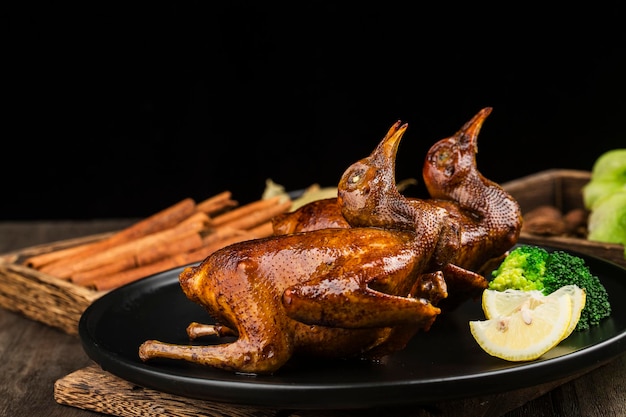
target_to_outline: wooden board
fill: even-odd
[[[129,417],[159,415],[178,416],[205,416],[274,417],[278,415],[296,417],[326,416],[328,417],[373,416],[457,417],[461,409],[465,417],[497,417],[511,411],[567,382],[581,376],[577,375],[565,379],[528,388],[487,396],[429,404],[349,410],[282,410],[244,405],[220,403],[193,399],[165,393],[136,385],[104,371],[98,365],[92,365],[74,372],[56,381],[54,388],[54,398],[57,403],[92,411],[120,417]],[[323,398],[319,400],[323,408]]]

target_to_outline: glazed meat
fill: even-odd
[[[445,209],[460,227],[461,245],[448,265],[443,268],[449,295],[439,306],[449,311],[469,298],[477,297],[488,284],[483,276],[493,265],[497,264],[518,239],[522,223],[521,211],[517,201],[498,184],[484,177],[478,169],[476,159],[478,134],[486,118],[493,109],[488,107],[483,109],[452,136],[439,141],[432,146],[427,154],[422,172],[424,181],[430,195],[427,203]],[[338,199],[328,199],[317,202],[315,206],[303,207],[291,213],[285,213],[274,222],[274,233],[279,234],[294,230],[311,230],[331,224],[348,227],[363,225],[354,213],[347,212]],[[414,223],[417,228],[429,227],[419,223]],[[477,273],[472,275],[468,271]]]
[[[313,201],[292,212],[283,213],[273,217],[271,220],[274,234],[278,235],[329,228],[345,228],[350,226],[341,213],[341,208],[337,203],[337,198],[328,198],[319,200]]]
[[[355,163],[345,171],[338,185],[339,204],[354,227],[324,228],[306,232],[291,233],[237,243],[215,252],[198,265],[186,268],[180,275],[181,288],[189,299],[203,306],[216,322],[212,325],[191,323],[187,330],[191,338],[207,335],[236,335],[235,342],[212,345],[178,345],[150,339],[140,346],[139,357],[145,361],[155,358],[177,359],[232,371],[251,373],[275,373],[295,354],[308,354],[336,358],[357,356],[376,359],[403,348],[417,332],[428,331],[441,310],[435,305],[449,295],[441,271],[460,248],[459,225],[445,209],[429,203],[403,198],[395,187],[395,161],[398,145],[407,127],[396,122],[370,156]]]
[[[430,148],[423,166],[423,178],[431,198],[429,201],[447,210],[462,225],[461,242],[462,248],[454,258],[453,264],[478,272],[483,272],[491,262],[501,260],[502,255],[517,242],[522,227],[522,216],[518,202],[498,184],[484,177],[477,168],[476,158],[478,133],[485,119],[491,112],[492,108],[485,108],[464,125],[454,136],[440,140]]]

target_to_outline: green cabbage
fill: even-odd
[[[606,196],[597,201],[588,218],[588,240],[600,242],[616,243],[625,245],[624,256],[626,260],[626,191],[621,191]]]
[[[626,149],[614,149],[604,153],[595,162],[591,172],[591,180],[582,188],[584,205],[590,212],[588,220],[588,240],[600,242],[617,243],[625,246],[624,256],[626,260]]]

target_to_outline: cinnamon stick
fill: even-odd
[[[25,263],[44,272],[100,291],[114,288],[140,278],[190,263],[201,261],[217,250],[237,242],[269,236],[273,234],[271,218],[290,209],[293,202],[283,196],[262,199],[228,211],[223,211],[238,205],[229,191],[224,191],[197,204],[190,198],[181,201],[100,241],[31,257]],[[220,213],[212,218],[213,213]]]
[[[249,231],[241,231],[239,232],[222,238],[212,242],[209,242],[201,247],[186,254],[186,259],[190,262],[198,262],[203,260],[216,251],[238,242],[255,239],[255,237]]]
[[[131,240],[172,227],[193,214],[196,206],[194,199],[186,198],[177,203],[162,210],[102,240],[34,256],[28,258],[24,260],[24,264],[32,268],[39,269],[44,266],[63,258],[70,257],[74,257],[78,255],[85,257],[92,253],[95,253]]]
[[[235,229],[239,229],[246,230],[259,225],[269,220],[276,215],[288,211],[292,204],[291,200],[280,201],[282,197],[276,196],[278,197],[266,200],[258,200],[261,202],[266,202],[266,204],[257,204],[253,210],[249,210],[245,215],[225,217],[232,212],[229,212],[213,219],[212,225],[220,227],[229,227]]]
[[[166,245],[172,240],[181,235],[190,231],[194,231],[198,232],[208,227],[210,220],[207,214],[202,212],[196,212],[174,227],[144,236],[106,249],[92,254],[86,257],[81,256],[64,259],[42,267],[41,271],[60,278],[68,279],[73,275],[79,272],[97,268],[125,257],[131,256],[136,257],[138,253],[148,249],[152,246],[161,245]]]
[[[113,274],[93,280],[85,285],[94,289],[100,291],[113,289],[145,277],[161,272],[181,266],[204,260],[208,255],[221,247],[226,246],[231,239],[227,238],[186,253],[180,253],[150,264]],[[243,236],[237,236],[232,238],[233,241],[244,240]]]
[[[232,194],[230,191],[224,191],[206,199],[200,202],[196,206],[196,210],[201,211],[213,216],[223,211],[237,206],[239,203],[231,198]]]
[[[130,269],[98,278],[86,283],[85,286],[92,288],[98,291],[110,290],[154,274],[185,265],[202,261],[214,252],[231,244],[255,238],[250,233],[242,232],[216,241],[186,253],[180,253],[150,264]]]
[[[257,238],[251,232],[233,229],[220,228],[219,232],[214,232],[207,235],[212,237],[209,239],[205,239],[202,246],[188,252],[175,254],[158,261],[142,266],[122,271],[105,276],[100,276],[82,284],[100,291],[113,289],[145,277],[174,268],[185,265],[202,261],[214,252],[231,244]]]
[[[276,196],[271,198],[257,200],[247,204],[243,205],[219,215],[213,218],[212,225],[216,227],[239,218],[245,217],[258,210],[263,210],[278,204],[284,197],[280,196]]]
[[[109,275],[97,278],[85,284],[85,286],[92,288],[98,291],[110,290],[151,275],[184,265],[188,263],[186,254],[165,258],[157,262]]]
[[[194,200],[190,198],[185,198],[176,204],[146,218],[111,236],[110,240],[117,244],[130,241],[138,238],[174,227],[192,216],[195,212],[196,204]]]
[[[34,269],[39,269],[44,266],[57,261],[57,260],[89,252],[93,248],[107,248],[108,237],[103,240],[85,243],[79,245],[57,250],[50,252],[34,255],[25,259],[22,264]]]
[[[176,237],[176,236],[170,241],[161,241],[154,244],[142,251],[122,257],[111,262],[96,268],[78,272],[71,275],[70,280],[75,284],[85,286],[92,282],[113,274],[154,263],[170,256],[191,251],[203,245],[201,234],[193,230]]]
[[[86,286],[91,282],[106,276],[121,272],[127,270],[132,269],[137,267],[136,260],[132,257],[126,257],[119,260],[94,269],[74,273],[68,278],[71,282],[77,285]]]
[[[181,253],[186,253],[202,246],[203,244],[203,240],[200,233],[195,230],[191,230],[188,232],[175,237],[170,241],[163,245],[153,245],[137,253],[135,258],[137,266],[144,266],[158,261],[166,257]]]
[[[160,261],[165,258],[177,255],[183,255],[205,246],[213,245],[231,238],[235,236],[256,237],[257,234],[224,226],[216,229],[203,230],[199,233],[193,231],[181,237],[166,244],[152,246],[141,252],[120,259],[111,264],[107,264],[97,268],[76,273],[71,276],[71,281],[79,285],[84,285],[107,275],[110,275],[130,269],[142,267],[146,265]]]

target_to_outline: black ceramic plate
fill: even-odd
[[[626,269],[592,257],[576,254],[584,258],[594,274],[600,278],[609,293],[613,310],[612,315],[590,330],[576,332],[538,360],[524,363],[509,362],[492,357],[482,351],[471,335],[468,321],[484,319],[479,301],[468,301],[455,311],[438,317],[429,332],[418,333],[404,350],[390,355],[384,363],[375,364],[356,360],[314,360],[294,358],[272,376],[250,376],[200,366],[180,361],[158,360],[144,364],[138,357],[138,346],[146,340],[153,339],[182,344],[189,343],[184,329],[192,321],[211,322],[204,310],[184,297],[178,283],[179,268],[152,276],[112,291],[94,302],[84,313],[79,324],[79,332],[86,354],[105,370],[135,384],[172,394],[213,401],[278,408],[355,408],[388,405],[415,404],[473,397],[533,386],[586,372],[607,362],[626,351],[626,295]],[[203,343],[218,343],[215,339],[208,338]]]

